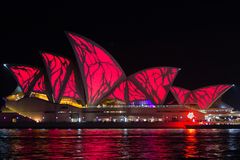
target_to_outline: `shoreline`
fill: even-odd
[[[240,124],[211,124],[209,125],[186,125],[186,129],[240,129]]]
[[[49,122],[47,123],[10,123],[0,124],[0,129],[30,129],[28,128],[35,129],[131,129],[131,128],[135,129],[139,128],[140,129],[161,129],[159,128],[168,129],[172,129],[170,128],[177,129],[181,129],[186,127],[183,125],[177,125],[176,123],[172,124],[161,123],[157,122],[127,122],[129,123],[123,122],[85,122],[77,123],[79,122],[74,123],[68,122]]]
[[[33,122],[35,123],[8,123],[0,124],[0,129],[240,129],[240,124],[233,125],[235,124],[226,125],[220,124],[222,125],[212,124],[206,125],[194,124],[186,122],[166,122],[162,123],[156,122],[108,122],[83,122],[79,123],[59,122],[38,123]]]

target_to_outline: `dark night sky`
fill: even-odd
[[[62,3],[56,4],[34,2],[25,4],[21,1],[20,3],[1,4],[0,14],[1,28],[1,44],[0,63],[19,64],[26,64],[38,66],[44,68],[38,51],[51,51],[67,57],[73,58],[73,51],[65,35],[64,31],[71,31],[86,36],[99,44],[109,51],[122,67],[126,73],[128,75],[145,68],[157,66],[170,66],[182,68],[174,83],[174,85],[190,89],[194,89],[208,85],[224,83],[234,84],[237,85],[224,95],[224,101],[240,109],[240,66],[238,55],[240,52],[240,35],[239,6],[236,4],[218,2],[216,3],[206,3],[176,2],[148,4],[142,2],[132,3],[123,3],[123,1],[114,1],[114,3],[94,3],[93,1],[88,3]],[[1,96],[5,96],[9,94],[14,90],[16,83],[10,73],[1,67],[0,70],[0,90]]]

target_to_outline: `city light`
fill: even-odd
[[[195,117],[193,112],[189,112],[187,116],[188,118],[192,120],[194,117]]]

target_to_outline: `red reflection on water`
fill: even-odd
[[[169,147],[179,139],[174,136],[177,136],[179,131],[161,130],[130,130],[126,129],[120,130],[97,130],[92,129],[76,130],[64,130],[55,129],[51,130],[22,130],[13,134],[17,137],[14,143],[12,150],[15,152],[13,157],[19,159],[23,158],[32,159],[42,159],[40,158],[53,159],[76,158],[93,160],[100,159],[114,159],[112,158],[121,159],[156,159],[157,157],[163,159],[171,157],[171,156],[176,157],[180,154],[172,150],[178,150],[178,148],[173,148]]]
[[[186,157],[184,158],[195,158],[199,157],[198,154],[197,141],[198,143],[196,136],[196,129],[187,129],[186,132],[186,145],[184,150],[185,152],[184,156]]]
[[[0,159],[91,159],[151,159],[173,159],[196,158],[206,158],[227,159],[231,156],[239,158],[239,145],[240,130],[236,130],[233,134],[227,130],[213,129],[202,130],[186,129],[146,129],[125,129],[121,130],[115,129],[104,130],[92,129],[94,130],[86,129],[78,130],[74,129],[64,130],[59,129],[43,130],[28,129],[24,130],[11,130],[2,129],[0,132]]]
[[[115,142],[114,144],[113,137],[121,135],[121,130],[84,130],[83,133],[85,135],[90,135],[88,136],[83,136],[82,142],[83,148],[83,152],[82,157],[85,159],[97,160],[102,159],[110,159],[113,157],[119,157],[119,153],[117,151],[118,146],[117,146]]]

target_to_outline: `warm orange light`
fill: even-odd
[[[195,117],[193,112],[189,112],[187,116],[189,119],[193,119]]]
[[[84,107],[75,100],[76,99],[71,98],[63,97],[60,102],[60,104],[65,104],[80,108],[82,108]]]
[[[188,135],[195,135],[196,131],[196,129],[188,129],[186,130]]]
[[[50,101],[49,100],[46,94],[39,93],[33,92],[31,93],[31,97],[33,97],[41,99],[46,101]]]
[[[7,100],[12,101],[17,101],[22,98],[24,97],[24,93],[22,92],[14,94],[8,96],[7,98],[6,96]]]

